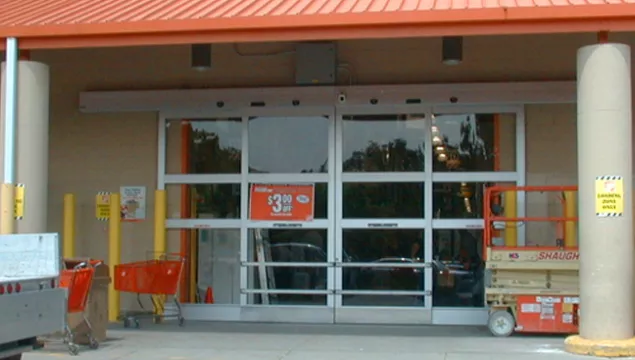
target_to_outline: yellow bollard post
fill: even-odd
[[[15,231],[15,201],[14,184],[2,184],[2,186],[0,189],[0,234],[13,234]]]
[[[577,221],[565,221],[564,242],[564,246],[567,248],[577,247]],[[573,218],[577,216],[577,193],[574,191],[564,191],[564,197],[565,203],[564,216],[567,218]]]
[[[155,257],[158,258],[167,252],[166,228],[165,223],[167,216],[167,209],[166,190],[156,190],[155,195],[154,231],[154,247]],[[161,316],[164,312],[165,296],[157,296],[153,296],[153,303],[155,307],[154,311],[156,315]],[[158,316],[155,321],[159,319]]]
[[[114,269],[116,265],[120,264],[121,260],[121,218],[120,195],[115,193],[110,195],[109,242],[109,259],[110,275],[112,280],[109,286],[108,298],[109,302],[108,316],[109,322],[116,322],[120,311],[120,293],[114,289]]]
[[[63,254],[64,258],[75,258],[75,229],[76,225],[75,221],[75,198],[74,194],[69,193],[64,195],[63,210]]]
[[[517,191],[504,191],[504,218],[517,218]],[[516,221],[508,221],[505,225],[504,235],[505,247],[517,247],[517,236],[518,230]]]

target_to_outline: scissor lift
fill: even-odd
[[[536,333],[576,333],[578,328],[579,304],[577,228],[577,186],[493,186],[486,190],[485,202],[484,251],[486,266],[490,276],[486,284],[486,301],[490,308],[488,327],[494,336],[508,336],[515,332]],[[527,213],[535,216],[517,216],[517,195],[524,192],[526,201],[524,205]],[[520,244],[518,234],[522,231],[525,235],[524,244]]]

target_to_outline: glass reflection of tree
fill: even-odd
[[[399,138],[384,144],[380,144],[374,141],[370,141],[366,149],[354,151],[350,158],[345,160],[343,164],[344,171],[359,172],[386,172],[423,171],[423,163],[424,155],[422,147],[418,147],[416,150],[408,149],[407,142],[403,139]]]
[[[420,186],[413,184],[391,184],[360,183],[350,187],[344,193],[344,200],[347,204],[345,208],[351,217],[362,218],[384,218],[417,217],[421,212]],[[407,171],[421,171],[423,167],[423,149],[420,147],[415,150],[409,149],[405,140],[401,139],[396,139],[386,144],[381,145],[374,141],[370,141],[366,149],[354,152],[350,158],[344,161],[343,168],[349,171],[384,172]]]
[[[220,143],[220,136],[214,132],[208,132],[203,129],[192,129],[191,138],[190,158],[191,172],[199,174],[208,173],[240,173],[241,167],[240,163],[241,157],[241,150],[233,147],[222,147]]]
[[[239,209],[239,205],[240,199],[239,195],[240,191],[240,184],[211,184],[207,185],[195,185],[196,192],[197,214],[209,214],[216,218],[235,218],[240,216]]]
[[[422,184],[403,183],[399,184],[391,183],[356,183],[351,185],[343,184],[347,188],[343,194],[343,200],[346,204],[344,216],[350,218],[420,218],[423,210],[422,193]],[[423,171],[423,163],[424,155],[422,145],[414,149],[409,149],[407,142],[403,139],[399,138],[382,145],[372,140],[365,149],[353,152],[352,156],[343,163],[344,171],[388,172]],[[366,261],[378,260],[384,257],[409,257],[411,246],[417,240],[417,236],[406,235],[401,231],[354,231],[347,235],[348,252]]]
[[[493,171],[495,151],[493,144],[494,133],[493,117],[486,115],[469,115],[461,122],[460,129],[460,134],[458,139],[450,139],[446,134],[442,134],[443,142],[439,145],[445,149],[438,151],[439,147],[435,148],[434,167],[434,171]]]

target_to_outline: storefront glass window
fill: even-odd
[[[249,173],[328,173],[329,135],[329,118],[319,116],[309,116],[307,117],[254,117],[249,120]]]
[[[433,170],[439,172],[478,172],[501,171],[514,171],[516,166],[515,162],[516,148],[516,135],[515,116],[508,114],[475,114],[453,114],[449,115],[437,114],[432,118],[431,132],[433,151]]]
[[[227,118],[229,119],[173,120],[167,121],[166,137],[167,135],[166,171],[170,174],[239,174],[241,170],[242,138],[241,118]]]
[[[189,218],[194,219],[198,218],[213,219],[239,219],[241,214],[241,184],[199,184],[177,185],[166,185],[168,200],[168,216],[175,218]]]
[[[377,218],[408,219],[424,217],[424,208],[423,183],[343,183],[343,198],[342,202],[344,219]]]
[[[433,307],[484,307],[484,265],[482,253],[483,241],[483,230],[452,230],[441,229],[433,231]]]
[[[343,117],[342,140],[343,172],[412,172],[423,171],[424,161],[424,136],[425,124],[423,115],[352,115]]]

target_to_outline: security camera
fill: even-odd
[[[341,105],[342,104],[346,103],[347,99],[347,98],[345,93],[340,93],[338,96],[338,101]]]

